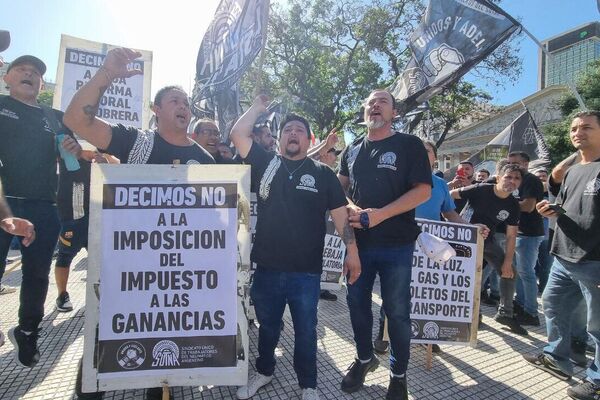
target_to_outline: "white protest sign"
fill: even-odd
[[[346,247],[342,239],[336,230],[333,221],[329,212],[326,215],[327,220],[326,225],[326,233],[324,241],[323,260],[323,271],[321,277],[321,288],[325,290],[341,290],[341,285],[344,259]]]
[[[447,241],[456,251],[456,255],[444,264],[437,264],[427,257],[417,245],[413,254],[413,264],[411,288],[411,326],[413,343],[427,343],[473,345],[476,343],[479,306],[479,296],[483,251],[483,240],[476,226],[471,225],[416,219],[422,230]]]
[[[247,378],[247,358],[248,354],[246,324],[239,297],[238,274],[242,264],[240,254],[247,260],[247,252],[238,252],[238,241],[249,241],[249,226],[237,222],[245,220],[238,210],[249,209],[249,168],[242,166],[217,167],[213,166],[95,165],[92,170],[90,225],[90,241],[83,385],[84,390],[105,390],[160,386],[165,382],[171,386],[207,384],[244,384]]]
[[[143,55],[130,64],[127,68],[142,70],[142,74],[127,78],[115,79],[102,96],[98,107],[97,116],[112,124],[122,124],[144,129],[148,127],[151,116],[150,109],[150,87],[152,68],[152,51],[137,50]],[[61,41],[56,81],[56,87],[53,100],[53,107],[65,111],[78,89],[91,79],[102,65],[106,54],[109,50],[118,46],[86,40],[61,34]]]

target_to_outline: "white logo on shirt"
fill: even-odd
[[[12,119],[19,120],[19,116],[13,111],[8,109],[4,109],[0,110],[0,115],[3,116],[8,117]]]
[[[379,159],[379,163],[376,168],[387,168],[396,171],[397,169],[395,165],[396,161],[396,154],[392,152],[387,152],[382,155],[381,155]]]
[[[50,127],[49,123],[47,119],[48,118],[43,118],[44,127],[43,128],[46,132],[50,133],[54,133]]]
[[[597,195],[600,189],[600,179],[596,179],[592,180],[586,184],[586,187],[583,194],[586,195],[590,195],[592,196]]]
[[[509,214],[510,213],[506,210],[500,210],[496,218],[500,221],[504,221],[508,218]]]
[[[315,179],[312,175],[308,174],[306,174],[300,177],[300,183],[296,188],[296,189],[312,191],[313,192],[318,193],[318,191],[315,187],[315,183],[316,183]]]
[[[519,195],[520,194],[519,189],[516,189],[516,190],[512,192],[512,196],[518,199],[520,198]]]

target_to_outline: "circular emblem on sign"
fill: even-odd
[[[200,164],[200,162],[194,159],[191,159],[186,162],[187,165]]]
[[[417,321],[413,320],[411,322],[411,337],[414,338],[418,336],[420,332],[420,327]]]
[[[136,369],[141,366],[144,361],[146,357],[146,352],[142,344],[136,341],[129,341],[122,344],[119,348],[116,355],[117,361],[120,366],[125,369],[130,370]]]
[[[154,347],[152,353],[153,360],[152,367],[160,366],[158,367],[176,366],[180,365],[178,358],[179,358],[179,349],[176,343],[170,340],[162,340],[157,343]]]
[[[438,339],[439,333],[439,328],[438,324],[432,321],[429,321],[424,325],[423,330],[423,338],[432,339]]]

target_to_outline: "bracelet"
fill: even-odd
[[[109,72],[103,65],[98,71],[98,72],[102,71],[105,75],[105,76],[108,80],[110,84],[114,79]]]

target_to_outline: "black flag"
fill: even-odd
[[[198,53],[196,69],[196,78],[192,101],[194,105],[196,116],[218,118],[221,131],[226,134],[241,110],[239,103],[239,80],[261,50],[266,36],[267,14],[270,0],[221,0],[211,24],[205,34]]]
[[[398,101],[401,113],[405,113],[414,109],[419,104],[427,100],[447,86],[457,80],[488,55],[511,35],[520,26],[517,22],[497,6],[485,0],[431,0],[419,27],[412,33],[409,44],[412,56],[403,72],[389,88]]]
[[[468,161],[472,162],[476,169],[484,168],[493,171],[495,168],[495,164],[499,159],[506,158],[509,153],[515,151],[525,151],[530,157],[529,169],[533,169],[550,165],[550,154],[542,133],[539,131],[533,118],[527,109],[514,120],[514,121],[495,137],[480,151],[471,156]],[[456,167],[446,172],[443,174],[448,178],[453,177]]]

